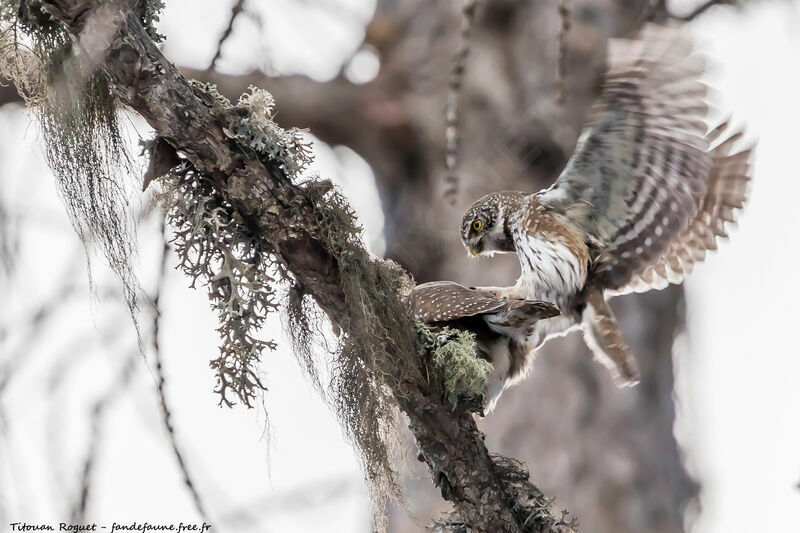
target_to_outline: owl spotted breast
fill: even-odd
[[[485,413],[491,412],[505,389],[525,376],[530,366],[533,351],[527,339],[533,331],[537,322],[559,315],[558,309],[551,303],[521,299],[506,299],[499,297],[497,288],[468,288],[454,282],[440,281],[418,285],[414,290],[415,315],[434,329],[449,327],[470,331],[475,334],[478,356],[492,363],[493,369],[488,378],[487,384]]]
[[[462,219],[461,239],[472,256],[500,253],[517,253],[522,271],[516,284],[502,292],[501,297],[553,301],[561,315],[537,323],[527,341],[535,347],[580,325],[587,343],[598,359],[604,362],[622,385],[635,384],[639,372],[605,298],[609,296],[658,288],[681,282],[726,233],[726,228],[746,202],[752,147],[737,149],[742,133],[723,124],[709,131],[706,121],[710,111],[706,98],[707,88],[700,80],[705,71],[705,58],[696,52],[690,39],[676,27],[646,26],[635,40],[612,40],[609,49],[609,66],[589,124],[585,127],[573,155],[552,187],[534,194],[505,191],[488,195],[473,204]]]

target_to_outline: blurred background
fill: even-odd
[[[490,0],[476,27],[462,102],[461,192],[454,208],[443,202],[445,93],[460,24],[459,2],[422,0],[168,0],[160,26],[166,55],[190,77],[213,82],[234,101],[252,83],[274,93],[280,124],[310,129],[317,150],[313,172],[336,181],[357,210],[371,251],[400,261],[420,281],[451,279],[468,284],[511,284],[518,273],[514,257],[469,262],[457,238],[462,211],[477,197],[500,188],[534,191],[551,184],[571,153],[602,73],[608,36],[630,36],[644,19],[686,19],[700,47],[717,61],[708,76],[723,116],[731,115],[758,143],[751,199],[732,238],[697,268],[686,285],[612,301],[643,372],[637,388],[617,390],[602,367],[594,363],[576,334],[548,343],[538,356],[532,377],[506,392],[496,411],[480,422],[491,450],[525,461],[540,488],[580,519],[584,533],[800,531],[800,351],[794,341],[796,326],[800,180],[794,163],[800,110],[800,0],[754,0],[705,8],[695,1],[572,0],[567,48],[566,103],[556,104],[555,68],[560,24],[557,2]],[[256,410],[218,408],[209,361],[217,354],[216,320],[203,290],[192,290],[170,255],[161,284],[159,335],[164,397],[171,410],[172,434],[165,429],[154,370],[152,308],[145,304],[139,317],[147,360],[143,359],[117,283],[100,258],[87,253],[71,228],[46,165],[34,115],[23,108],[11,87],[0,89],[0,528],[18,520],[35,523],[81,520],[100,523],[212,521],[219,532],[371,532],[369,497],[357,460],[331,412],[304,379],[275,318],[264,329],[280,343],[261,365],[269,390]],[[138,194],[140,174],[131,177],[130,202],[138,221],[139,274],[146,293],[156,296],[163,243],[151,197]],[[407,473],[405,482],[414,518],[391,508],[391,532],[416,532],[447,508],[425,475]],[[125,118],[132,149],[150,134],[146,123],[131,115]],[[189,491],[172,446],[179,448],[197,497]]]

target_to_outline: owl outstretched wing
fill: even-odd
[[[748,187],[751,177],[751,164],[752,148],[734,151],[733,146],[742,134],[738,133],[729,136],[712,150],[713,165],[706,181],[706,194],[698,200],[698,210],[678,239],[671,243],[666,253],[655,262],[642,271],[635,274],[627,285],[614,291],[617,295],[632,292],[644,292],[651,289],[662,289],[671,283],[681,283],[692,271],[695,264],[704,261],[707,251],[717,249],[717,238],[727,238],[727,225],[736,221],[737,212],[743,208],[747,199]],[[725,123],[711,135],[723,132]]]
[[[415,300],[415,315],[425,323],[439,323],[450,322],[465,318],[483,315],[503,315],[505,322],[526,319],[530,321],[557,316],[561,312],[553,305],[546,302],[517,299],[502,299],[492,288],[469,288],[451,281],[439,281],[421,284],[415,287],[413,293]]]
[[[713,247],[713,236],[698,228],[713,224],[702,211],[708,201],[711,217],[725,210],[723,218],[731,218],[724,206],[739,206],[744,197],[728,190],[731,185],[738,192],[741,179],[714,178],[714,173],[727,174],[726,165],[740,163],[742,156],[710,150],[717,132],[707,133],[707,86],[699,80],[705,70],[705,59],[695,51],[691,39],[678,28],[647,25],[634,40],[612,40],[609,49],[609,65],[601,92],[592,110],[592,121],[582,133],[574,154],[554,185],[538,194],[538,201],[590,237],[605,253],[595,276],[599,286],[616,292],[627,292],[630,284],[645,285],[668,268],[658,266],[662,258],[670,268],[676,264],[671,254],[685,258],[689,250],[700,250],[695,241],[704,239],[703,250]],[[690,238],[693,244],[688,248],[676,244]],[[689,256],[697,258],[700,252],[691,252]],[[677,273],[664,279],[681,278]]]

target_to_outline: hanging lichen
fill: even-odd
[[[125,299],[135,323],[138,304],[138,283],[131,263],[135,252],[135,236],[127,197],[125,181],[132,173],[128,150],[120,130],[116,100],[103,73],[96,68],[103,58],[93,58],[77,48],[64,27],[43,11],[39,2],[16,2],[0,0],[0,17],[3,35],[0,57],[0,75],[14,81],[23,97],[37,115],[47,162],[52,171],[72,225],[87,249],[98,245],[109,265],[121,281]],[[161,2],[145,2],[141,6],[149,24],[155,22]]]
[[[245,112],[241,118],[231,114],[228,120],[228,126],[240,142],[275,163],[290,177],[301,176],[313,159],[310,144],[302,138],[302,131],[297,129],[284,130],[274,122],[274,100],[271,94],[264,90],[251,86],[248,91],[238,99],[237,107]]]
[[[252,408],[258,390],[265,388],[258,374],[257,364],[265,348],[275,349],[274,341],[258,339],[257,334],[268,313],[278,308],[270,271],[272,263],[269,257],[263,257],[246,228],[235,220],[230,205],[223,201],[215,188],[187,163],[173,170],[161,179],[167,200],[169,225],[173,231],[173,241],[179,260],[179,266],[192,281],[192,288],[199,281],[208,288],[212,306],[219,314],[220,356],[209,363],[217,376],[217,392],[220,396],[220,403],[232,406],[235,398]]]
[[[338,342],[321,356],[316,351],[322,342],[318,335],[324,315],[296,283],[294,277],[272,256],[256,249],[254,238],[231,205],[227,204],[209,180],[184,162],[159,180],[165,190],[170,225],[174,230],[174,244],[180,266],[191,279],[207,286],[212,303],[220,316],[221,355],[211,363],[217,374],[220,402],[230,406],[235,398],[249,407],[263,385],[258,373],[257,364],[265,348],[275,348],[274,342],[257,339],[257,332],[269,313],[275,310],[280,285],[291,287],[284,313],[299,362],[341,420],[347,436],[359,450],[367,477],[375,489],[376,507],[389,494],[400,497],[391,460],[397,403],[390,392],[398,379],[421,379],[417,362],[402,355],[421,352],[419,340],[413,329],[413,318],[407,306],[398,306],[394,295],[409,292],[407,277],[391,262],[371,260],[363,246],[349,206],[339,193],[310,183],[304,189],[312,196],[317,224],[310,231],[337,258],[342,287],[348,308]],[[320,376],[330,374],[330,382],[322,385]]]
[[[401,499],[392,462],[397,444],[395,430],[397,422],[398,400],[392,393],[403,389],[402,383],[423,383],[421,358],[409,358],[408,354],[423,354],[423,346],[414,326],[414,318],[409,305],[398,304],[397,295],[408,295],[411,289],[410,280],[396,263],[371,257],[362,244],[361,228],[356,225],[354,214],[344,198],[335,190],[326,191],[325,187],[308,187],[309,196],[314,206],[317,222],[314,235],[336,259],[340,281],[347,309],[338,325],[342,332],[329,364],[332,376],[329,388],[330,404],[338,416],[348,437],[359,450],[367,477],[373,487],[373,504],[376,509],[376,527],[380,527],[386,497]],[[319,375],[319,370],[313,360],[301,359],[310,376]],[[285,310],[294,322],[308,319],[297,315],[296,307]],[[308,339],[301,338],[301,344],[295,343],[295,352],[302,354]],[[312,326],[310,332],[319,329]]]
[[[461,403],[481,405],[489,374],[493,368],[491,363],[476,356],[476,342],[474,333],[450,328],[444,328],[435,333],[426,333],[427,347],[431,354],[434,367],[438,372],[443,380],[448,400],[454,409]],[[476,397],[482,401],[475,402]]]

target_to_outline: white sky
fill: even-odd
[[[793,158],[800,119],[800,17],[797,3],[773,2],[746,9],[742,14],[712,12],[694,26],[722,67],[715,80],[728,109],[760,140],[752,200],[733,239],[696,270],[688,285],[689,321],[688,352],[679,354],[679,437],[704,488],[697,533],[747,533],[755,531],[800,531],[800,386],[800,351],[795,344],[798,252],[796,246],[800,227],[795,206],[800,190]],[[0,111],[0,197],[21,218],[20,256],[15,284],[4,287],[0,323],[14,325],[5,338],[0,331],[0,367],[17,360],[17,376],[0,398],[0,409],[7,418],[0,430],[0,525],[15,520],[54,521],[66,515],[68,499],[74,494],[87,442],[90,406],[107,389],[134,340],[121,305],[113,299],[93,300],[88,290],[83,259],[36,144],[36,128],[22,112],[8,106]],[[216,354],[215,320],[203,291],[190,290],[181,273],[171,271],[164,296],[163,352],[178,437],[212,516],[236,532],[309,532],[369,531],[369,510],[359,468],[333,416],[306,383],[281,338],[279,351],[266,355],[263,368],[270,390],[266,397],[272,431],[271,444],[263,439],[263,411],[217,408],[208,360]],[[89,518],[99,521],[191,521],[199,519],[181,482],[161,426],[151,378],[138,359],[131,388],[106,410],[103,427],[106,440],[100,456]],[[323,80],[339,69],[330,57],[344,57],[358,46],[361,31],[351,17],[334,18],[327,7],[298,30],[291,0],[263,1],[265,30],[259,40],[256,24],[246,20],[238,25],[219,67],[232,72],[264,64],[259,55],[280,71],[305,71]],[[229,1],[170,0],[161,30],[168,36],[166,52],[181,64],[204,68],[211,59],[218,34],[226,23]],[[78,296],[52,320],[46,335],[20,341],[27,332],[21,320],[48,299],[66,276],[76,285]],[[372,250],[382,251],[382,215],[369,207],[378,205],[374,189],[339,180],[362,217]],[[323,176],[370,176],[367,165],[348,149],[321,149],[317,168]],[[140,256],[144,286],[152,287],[156,258],[155,227],[142,227],[141,240],[152,243]],[[350,0],[357,19],[370,17],[371,4]],[[114,282],[95,260],[98,288]],[[243,508],[248,516],[232,522],[231,513]],[[280,336],[276,320],[265,329]]]
[[[681,360],[687,390],[681,390],[685,421],[692,426],[691,460],[703,480],[703,510],[697,532],[731,533],[756,530],[749,517],[757,517],[759,531],[800,531],[800,382],[800,349],[797,344],[798,252],[800,182],[795,158],[800,120],[800,15],[798,3],[764,4],[746,10],[740,15],[718,12],[699,21],[695,29],[722,65],[716,85],[736,120],[747,122],[749,132],[759,140],[751,200],[731,240],[693,274],[687,285],[691,355]]]

